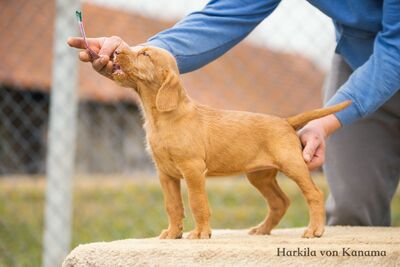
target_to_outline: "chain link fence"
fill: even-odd
[[[130,44],[141,43],[156,33],[170,26],[183,15],[200,8],[206,1],[170,0],[168,6],[158,1],[80,1],[17,0],[13,1],[0,1],[0,53],[2,61],[0,69],[0,266],[58,266],[66,251],[80,243],[135,237],[156,236],[167,223],[161,193],[150,157],[145,150],[142,120],[136,96],[128,89],[120,87],[95,73],[88,64],[77,63],[77,51],[66,46],[66,37],[78,33],[74,15],[74,9],[82,8],[86,30],[89,36],[105,36],[118,35]],[[286,0],[243,42],[221,58],[200,70],[183,76],[184,84],[191,96],[202,103],[221,108],[238,109],[287,116],[321,105],[321,89],[334,47],[334,31],[329,19],[306,2]],[[214,227],[246,228],[263,219],[265,208],[262,198],[249,186],[239,182],[229,183],[224,181],[214,185],[209,197],[214,211]],[[293,218],[305,218],[284,221],[281,226],[305,225],[307,218],[293,210]],[[187,215],[187,230],[193,224]],[[225,207],[230,207],[231,212],[224,215]],[[239,192],[233,196],[228,192]]]

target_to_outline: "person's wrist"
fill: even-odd
[[[341,123],[340,122],[335,115],[331,114],[331,115],[326,116],[316,120],[310,122],[310,126],[318,128],[322,130],[322,135],[323,133],[325,139],[326,138],[329,136],[341,127]]]

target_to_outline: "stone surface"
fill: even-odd
[[[214,230],[212,240],[161,240],[157,238],[120,240],[111,242],[102,242],[80,245],[69,254],[63,263],[63,267],[110,266],[294,266],[400,266],[400,227],[394,227],[386,228],[382,227],[327,227],[323,238],[305,239],[300,237],[305,228],[273,230],[270,236],[251,236],[247,234],[247,230]]]

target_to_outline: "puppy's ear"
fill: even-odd
[[[166,70],[165,78],[157,94],[156,99],[156,107],[158,111],[162,112],[166,112],[171,111],[177,108],[178,103],[180,83],[178,75],[174,71]]]

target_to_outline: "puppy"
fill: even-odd
[[[348,106],[351,101],[347,101],[332,107],[307,112],[286,119],[268,115],[240,111],[220,110],[196,103],[190,99],[182,85],[175,59],[169,52],[159,48],[142,46],[133,50],[126,49],[115,52],[113,79],[123,86],[133,88],[140,96],[145,122],[146,139],[156,166],[163,191],[166,209],[170,226],[159,235],[161,239],[173,239],[182,237],[184,212],[180,189],[180,182],[183,178],[187,184],[190,207],[195,220],[195,229],[188,234],[189,239],[207,239],[211,237],[211,229],[209,223],[210,213],[205,186],[206,176],[224,176],[245,173],[251,184],[257,188],[269,204],[269,212],[264,221],[250,230],[249,234],[262,235],[269,234],[286,212],[290,202],[276,181],[276,175],[279,170],[297,183],[307,201],[309,212],[309,224],[302,237],[308,238],[319,237],[323,234],[325,218],[323,194],[312,181],[306,164],[302,156],[302,146],[295,131],[310,121],[338,111]]]

